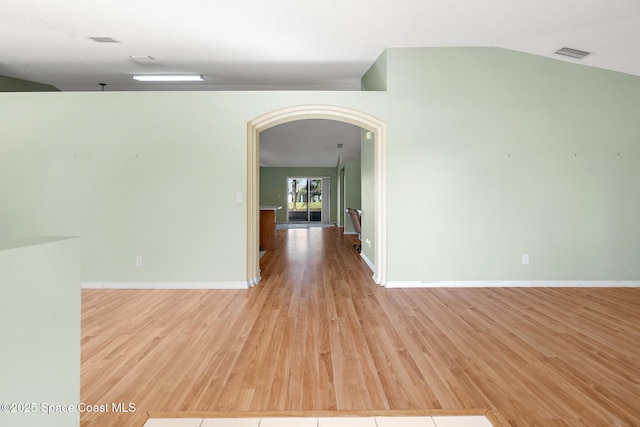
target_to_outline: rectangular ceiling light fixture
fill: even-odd
[[[565,47],[555,52],[557,54],[571,57],[579,59],[581,59],[585,57],[591,53],[575,49]]]
[[[203,75],[134,75],[133,79],[143,82],[185,82],[204,81]]]

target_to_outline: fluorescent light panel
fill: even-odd
[[[120,41],[110,37],[87,37],[90,39],[98,43],[120,43]]]
[[[154,61],[157,59],[153,57],[146,55],[130,55],[129,58],[134,61]]]
[[[133,79],[144,82],[179,82],[200,81],[204,80],[202,75],[134,75]]]

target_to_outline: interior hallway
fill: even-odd
[[[142,426],[147,413],[258,411],[289,412],[396,410],[404,411],[493,409],[494,422],[515,426],[634,426],[640,419],[640,325],[640,289],[552,288],[448,289],[386,289],[373,284],[370,270],[352,247],[353,236],[344,236],[335,228],[277,230],[277,249],[261,258],[263,280],[250,290],[82,290],[82,401],[87,404],[134,402],[136,413],[83,413],[82,426]]]

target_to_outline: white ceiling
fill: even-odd
[[[99,83],[107,83],[106,90],[327,89],[359,89],[359,79],[386,47],[473,46],[503,47],[574,62],[578,61],[557,56],[553,52],[564,46],[594,52],[580,63],[640,76],[640,0],[268,0],[181,0],[0,0],[0,74],[50,84],[62,90],[100,90]],[[136,73],[197,73],[205,76],[205,82],[179,85],[164,85],[134,82],[130,76]],[[97,43],[87,38],[96,36],[116,38],[120,43],[111,44]],[[157,58],[153,61],[135,61],[129,56],[148,56]]]
[[[260,162],[262,166],[275,167],[336,167],[339,161],[360,160],[360,147],[361,129],[354,125],[330,120],[314,119],[308,119],[282,124],[266,130],[260,133]],[[338,144],[343,144],[342,148],[338,148]]]

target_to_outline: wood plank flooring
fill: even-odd
[[[147,418],[146,412],[163,413],[192,412],[310,413],[374,411],[489,410],[503,426],[597,426],[630,427],[640,425],[640,288],[385,289],[372,283],[371,272],[352,247],[352,236],[343,236],[336,227],[277,231],[277,249],[261,258],[263,281],[250,290],[82,290],[82,331],[81,400],[89,405],[115,402],[136,403],[136,413],[82,413],[81,426],[141,426]]]

